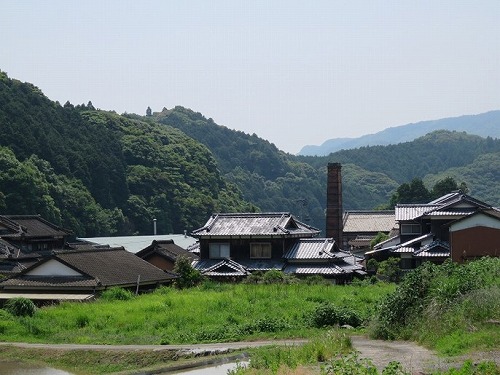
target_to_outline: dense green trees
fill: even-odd
[[[159,233],[189,231],[203,224],[212,212],[221,209],[229,211],[247,211],[253,207],[242,199],[240,191],[220,175],[216,161],[208,149],[176,129],[166,126],[160,126],[152,121],[144,121],[138,116],[124,116],[96,110],[91,103],[74,106],[68,102],[63,106],[50,101],[35,86],[10,79],[4,73],[0,73],[0,146],[5,146],[0,149],[0,214],[40,214],[48,220],[73,230],[79,236],[90,236],[137,233],[151,234],[153,217],[157,219]]]
[[[258,211],[290,211],[302,221],[323,230],[325,223],[327,163],[342,162],[344,209],[371,209],[386,206],[392,197],[392,203],[429,200],[457,186],[454,181],[463,182],[472,195],[493,205],[500,205],[500,139],[485,139],[456,132],[436,132],[411,142],[398,145],[369,147],[340,151],[325,157],[299,157],[284,153],[256,135],[231,130],[186,108],[180,107],[145,116],[125,115],[96,110],[91,102],[74,106],[68,102],[62,106],[49,100],[35,86],[12,79],[0,71],[0,146],[4,146],[0,151],[0,214],[25,213],[39,213],[48,219],[75,231],[78,236],[113,234],[152,233],[152,221],[156,217],[158,233],[180,232],[201,226],[212,212]]]

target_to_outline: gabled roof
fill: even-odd
[[[244,237],[313,237],[319,234],[319,230],[296,220],[290,213],[282,212],[276,213],[227,213],[213,214],[202,228],[197,229],[192,232],[192,236],[199,238],[207,237],[212,238],[217,237],[221,238]]]
[[[245,267],[238,263],[230,259],[225,259],[217,260],[211,259],[213,260],[202,260],[193,262],[193,267],[201,272],[204,276],[221,277],[237,277],[246,276],[250,274],[250,273]]]
[[[161,241],[154,240],[149,246],[138,252],[135,255],[141,258],[145,259],[151,255],[156,254],[174,263],[179,256],[184,256],[192,261],[198,259],[198,256],[176,245],[173,240],[159,240]]]
[[[31,238],[44,237],[62,237],[72,235],[71,231],[58,226],[44,219],[39,215],[4,215],[0,217],[0,223],[1,225],[12,229],[11,233],[2,234],[2,237],[10,238],[17,237]]]
[[[388,232],[396,225],[395,218],[395,211],[375,211],[345,211],[343,219],[343,233],[354,232],[371,232],[375,233],[382,232]]]
[[[336,257],[336,254],[340,254],[333,238],[308,238],[306,239],[300,239],[293,244],[288,251],[284,254],[283,258],[290,260],[312,260],[331,259]]]
[[[107,249],[79,250],[55,252],[50,258],[44,259],[23,271],[19,274],[0,283],[1,287],[17,287],[30,286],[55,288],[62,287],[97,287],[102,288],[112,286],[127,286],[134,285],[138,282],[143,285],[166,282],[174,278],[173,274],[167,273],[122,248],[109,248]],[[35,270],[43,270],[42,266],[48,262],[56,262],[74,271],[72,276],[52,274],[48,271],[39,272]]]
[[[391,250],[396,253],[412,252],[416,249],[420,248],[420,244],[424,241],[426,240],[430,240],[434,237],[432,233],[428,233],[412,239],[393,247]]]
[[[414,220],[421,217],[440,216],[445,216],[460,217],[468,215],[479,209],[491,209],[492,207],[485,203],[460,192],[455,192],[446,195],[431,202],[426,204],[399,204],[395,206],[396,218],[397,221],[405,221]]]
[[[435,258],[450,257],[450,248],[449,243],[444,241],[436,240],[429,244],[423,246],[414,252],[414,256],[416,257]]]
[[[77,239],[80,241],[96,244],[105,245],[112,247],[123,247],[128,251],[132,253],[136,253],[142,250],[148,246],[154,241],[158,241],[173,240],[175,244],[186,250],[189,246],[196,242],[196,239],[185,234],[169,234],[167,235],[157,235],[135,236],[124,236],[81,238]]]
[[[482,215],[483,215],[492,219],[495,221],[500,221],[500,210],[496,208],[493,208],[489,209],[484,209],[478,210],[468,216],[462,217],[448,224],[451,227],[461,222],[465,221],[477,216]]]

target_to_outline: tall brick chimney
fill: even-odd
[[[342,248],[343,217],[342,194],[341,163],[328,163],[327,180],[327,192],[326,215],[326,237],[334,239],[339,247]]]

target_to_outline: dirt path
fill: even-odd
[[[414,374],[426,374],[437,371],[443,371],[453,367],[460,367],[466,359],[470,359],[474,362],[489,360],[500,364],[500,351],[482,352],[470,356],[445,359],[438,357],[435,353],[416,344],[411,342],[374,340],[361,336],[351,336],[353,348],[360,353],[360,358],[369,358],[380,371],[392,361],[400,362],[406,371],[410,371]],[[224,353],[232,350],[271,345],[301,345],[308,340],[275,340],[273,341],[239,342],[206,344],[176,345],[96,345],[62,344],[0,343],[0,345],[9,345],[24,348],[40,348],[44,349],[51,348],[57,350],[110,350],[125,351],[148,350],[155,351],[172,350],[198,354],[203,353],[209,354]]]
[[[399,341],[395,342],[369,339],[365,337],[357,336],[351,337],[353,347],[360,352],[360,357],[371,359],[374,364],[380,370],[387,366],[392,361],[396,361],[401,363],[405,369],[414,373],[428,373],[430,368],[435,369],[434,365],[440,362],[439,358],[431,351],[410,342],[403,342]]]
[[[435,353],[412,342],[372,340],[361,336],[352,336],[351,338],[354,349],[360,352],[360,357],[371,359],[373,363],[380,371],[392,361],[400,362],[407,371],[411,371],[414,374],[424,374],[439,371],[444,371],[452,367],[460,367],[466,359],[470,359],[475,363],[481,361],[494,361],[500,365],[500,351],[482,352],[460,357],[448,358],[438,357]]]

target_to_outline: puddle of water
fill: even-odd
[[[56,369],[52,368],[42,367],[38,367],[30,365],[24,363],[7,361],[0,361],[0,374],[5,375],[71,375],[71,373]]]

